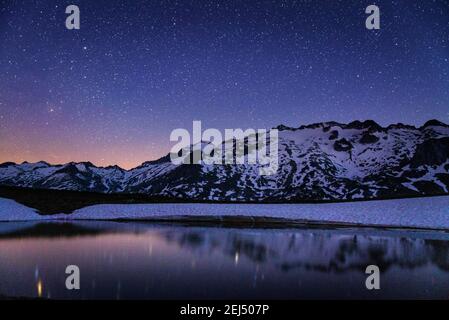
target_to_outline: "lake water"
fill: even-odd
[[[449,298],[449,234],[442,232],[412,232],[365,229],[278,229],[230,228],[160,224],[107,222],[39,223],[0,223],[0,295],[11,297],[42,297],[60,299],[232,299],[298,299],[321,298],[363,299],[390,298]],[[81,291],[70,291],[65,288],[66,265],[78,265],[81,272]],[[381,273],[381,289],[368,291],[365,286],[365,268],[372,264],[379,266]]]

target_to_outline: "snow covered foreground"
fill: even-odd
[[[91,206],[80,209],[69,215],[61,214],[49,216],[41,216],[34,210],[9,199],[0,198],[0,221],[60,220],[73,220],[86,219],[90,220],[127,219],[147,219],[162,218],[166,219],[184,217],[217,216],[245,216],[279,218],[293,220],[309,220],[322,222],[343,223],[352,223],[364,225],[373,225],[397,227],[407,227],[449,229],[449,196],[422,198],[375,201],[320,204],[112,204]]]

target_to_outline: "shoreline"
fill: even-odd
[[[449,193],[442,193],[427,195],[400,195],[393,197],[365,198],[355,199],[331,199],[327,200],[311,199],[293,199],[282,201],[266,199],[261,201],[236,201],[202,200],[173,198],[162,196],[153,196],[137,193],[101,193],[85,191],[76,191],[19,187],[0,185],[0,198],[5,198],[13,200],[21,204],[36,210],[42,215],[69,214],[86,207],[95,205],[136,204],[187,204],[230,205],[318,205],[352,203],[367,203],[381,201],[412,199],[431,199],[437,197],[449,197]]]
[[[161,216],[138,218],[85,218],[71,217],[68,214],[67,217],[56,217],[46,216],[42,219],[16,220],[0,220],[0,223],[55,223],[98,222],[137,223],[145,223],[163,225],[174,225],[190,227],[229,228],[260,229],[328,229],[368,229],[389,231],[436,232],[449,233],[449,228],[437,227],[413,226],[400,226],[392,224],[369,224],[348,222],[311,220],[303,219],[288,219],[272,217],[248,216],[189,216],[185,215],[173,216]]]
[[[349,223],[334,221],[327,221],[295,219],[287,219],[267,217],[247,216],[242,216],[238,217],[232,216],[173,216],[171,217],[137,218],[97,219],[64,219],[42,220],[48,222],[83,222],[87,221],[108,222],[139,223],[171,224],[195,227],[242,228],[267,229],[293,229],[297,228],[324,229],[349,229],[353,228],[362,229],[372,229],[392,231],[424,231],[449,233],[449,228],[420,227],[418,226],[402,226],[374,224]]]
[[[359,228],[387,230],[449,232],[449,199],[445,197],[439,197],[434,205],[422,199],[409,199],[382,201],[374,204],[371,208],[365,204],[356,203],[324,204],[320,205],[304,204],[264,205],[266,206],[233,204],[232,205],[220,204],[117,204],[89,206],[69,214],[40,215],[33,209],[22,205],[10,199],[0,198],[0,222],[50,222],[104,221],[173,224],[192,226],[247,228],[268,229],[303,228],[322,228],[326,229],[349,228]]]

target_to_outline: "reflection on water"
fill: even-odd
[[[368,230],[358,229],[252,229],[222,228],[111,222],[82,222],[78,223],[4,223],[0,225],[0,295],[12,297],[38,297],[72,299],[122,299],[136,298],[155,299],[236,298],[346,298],[449,298],[449,233],[436,233]],[[365,287],[365,269],[372,263],[381,268],[381,291],[368,291]],[[71,264],[79,266],[81,271],[81,291],[65,290],[65,267]]]

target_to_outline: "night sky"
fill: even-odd
[[[202,0],[150,1],[74,0],[68,1],[0,0],[0,161],[47,161],[51,163],[74,161],[90,161],[97,165],[117,164],[127,169],[166,154],[174,143],[169,141],[170,131],[179,127],[191,130],[193,120],[201,120],[206,128],[268,128],[283,124],[291,126],[331,120],[343,122],[372,119],[383,125],[399,122],[420,125],[433,118],[449,123],[449,0],[361,1],[312,0],[292,1],[210,1]],[[365,29],[365,7],[376,3],[381,9],[381,30]],[[79,5],[81,12],[81,30],[65,29],[65,7],[71,4]]]

